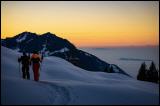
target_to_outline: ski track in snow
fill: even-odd
[[[48,99],[51,104],[58,105],[67,105],[71,99],[69,91],[66,87],[60,86],[56,84],[50,83],[52,82],[43,81],[39,81],[39,83],[45,84],[48,86],[44,86],[42,87],[47,87],[47,88],[50,93],[49,98]],[[55,90],[55,92],[52,91]],[[56,95],[55,93],[56,91]]]

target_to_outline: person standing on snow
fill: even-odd
[[[31,56],[27,56],[25,52],[23,52],[23,56],[22,56],[19,58],[18,59],[19,64],[21,61],[22,67],[22,76],[25,80],[27,76],[27,79],[30,79],[29,69],[30,57]]]
[[[40,76],[39,72],[40,66],[40,62],[42,62],[42,60],[38,52],[34,52],[31,57],[32,68],[33,70],[34,75],[34,79],[35,81],[39,81],[39,74]]]

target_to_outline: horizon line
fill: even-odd
[[[116,45],[112,46],[77,46],[77,48],[123,48],[134,47],[132,48],[137,47],[158,47],[159,45],[160,44],[156,45],[126,45],[120,46]]]

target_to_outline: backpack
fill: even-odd
[[[37,54],[33,54],[31,58],[31,61],[34,63],[32,64],[36,63],[39,63],[41,60],[39,55]]]

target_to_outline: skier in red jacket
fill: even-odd
[[[34,52],[31,57],[32,67],[34,75],[34,79],[35,81],[39,81],[39,77],[40,73],[39,75],[40,62],[42,62],[42,60],[38,52]]]

